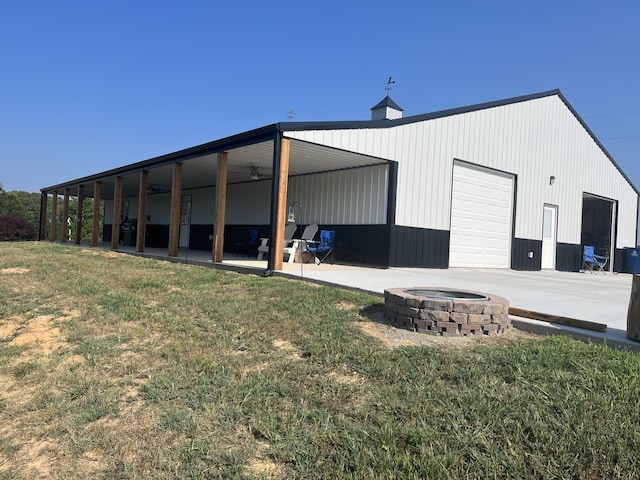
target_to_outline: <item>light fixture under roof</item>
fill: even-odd
[[[257,166],[252,166],[251,169],[250,176],[250,180],[259,180],[260,178]]]

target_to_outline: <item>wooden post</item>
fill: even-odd
[[[93,207],[92,234],[91,246],[97,247],[99,239],[99,226],[100,216],[101,194],[101,182],[97,180],[94,184]]]
[[[171,206],[169,238],[169,244],[168,257],[175,257],[178,255],[179,239],[180,228],[181,208],[182,168],[182,163],[175,163],[174,166],[172,179]]]
[[[146,233],[146,220],[147,206],[148,184],[148,171],[144,170],[140,172],[139,185],[138,212],[137,226],[136,249],[137,252],[144,252]]]
[[[52,195],[52,207],[51,220],[49,240],[55,242],[57,239],[57,224],[58,220],[57,215],[57,208],[58,192],[54,191]]]
[[[222,262],[223,258],[224,240],[225,215],[226,205],[227,177],[227,152],[220,152],[218,155],[216,189],[216,215],[213,248],[213,262]]]
[[[123,180],[121,176],[115,177],[114,194],[112,224],[111,249],[117,250],[119,246],[120,236],[120,219],[122,204],[122,188]]]
[[[69,205],[70,188],[64,188],[63,203],[62,224],[61,243],[67,243],[69,234],[68,233],[69,227],[68,223]]]
[[[288,183],[289,157],[290,153],[290,140],[286,138],[282,138],[281,143],[279,177],[274,181],[278,181],[277,214],[276,234],[274,240],[274,244],[270,249],[270,253],[274,254],[273,261],[273,270],[282,270],[283,265],[284,245],[284,234],[286,219],[286,206]]]
[[[640,275],[633,274],[629,306],[627,316],[627,337],[634,340],[640,340]]]
[[[38,240],[42,241],[46,239],[46,232],[47,214],[48,198],[48,194],[43,192],[41,195],[40,221],[38,236]]]
[[[80,244],[82,236],[83,216],[84,190],[84,185],[78,185],[77,202],[77,208],[75,226],[75,244]]]
[[[579,328],[600,332],[606,332],[607,328],[606,324],[588,321],[550,314],[530,310],[522,309],[515,307],[509,307],[509,314],[525,318],[529,318],[542,321]]]

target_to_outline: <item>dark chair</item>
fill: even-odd
[[[334,247],[334,242],[335,230],[320,230],[320,242],[309,242],[306,250],[312,254],[315,262],[318,265],[331,256],[331,260]]]
[[[591,273],[596,272],[603,272],[609,260],[607,256],[596,255],[594,252],[594,246],[584,245],[583,250],[583,269],[590,271]]]
[[[258,241],[259,233],[258,229],[249,229],[249,237],[247,241],[240,241],[234,243],[234,253],[237,255],[243,255],[250,256],[255,255],[258,245]]]

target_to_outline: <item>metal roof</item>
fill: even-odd
[[[400,106],[398,106],[388,95],[373,107],[369,110],[374,110],[380,108],[386,107],[390,107],[400,111],[404,111],[403,110]]]
[[[559,90],[555,89],[533,94],[390,120],[327,121],[313,122],[287,122],[273,124],[207,143],[128,165],[41,189],[45,193],[60,192],[64,189],[85,185],[85,195],[92,196],[92,188],[89,184],[98,181],[102,181],[102,198],[111,198],[116,176],[123,176],[123,196],[137,194],[138,182],[137,173],[143,170],[149,170],[149,185],[160,190],[171,189],[171,165],[177,162],[186,162],[183,171],[183,189],[201,188],[214,185],[216,177],[216,153],[224,151],[228,152],[228,184],[249,181],[251,167],[257,167],[261,177],[266,178],[271,177],[274,151],[274,140],[287,131],[348,129],[371,129],[386,128],[431,120],[556,95],[561,99],[605,154],[636,192],[640,194],[631,181]],[[377,158],[291,139],[289,175],[293,176],[384,163],[387,159]],[[392,101],[388,96],[374,108],[384,102]]]

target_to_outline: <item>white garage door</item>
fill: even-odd
[[[510,257],[513,192],[514,184],[513,176],[473,166],[455,163],[453,171],[453,182],[450,239],[450,267],[510,268]]]

